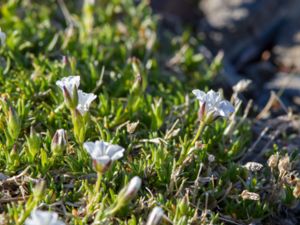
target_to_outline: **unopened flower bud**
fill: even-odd
[[[34,193],[34,198],[38,200],[40,200],[44,194],[46,186],[46,184],[44,180],[41,180],[39,183],[38,182],[34,188],[33,195]]]
[[[127,185],[127,189],[125,193],[125,198],[129,199],[133,199],[131,198],[135,197],[141,186],[141,179],[137,176],[133,177],[130,181],[128,187]]]
[[[128,185],[122,189],[118,195],[118,196],[114,205],[116,205],[106,213],[108,214],[106,215],[112,215],[114,214],[127,204],[135,197],[141,186],[141,180],[137,175],[130,180]]]
[[[163,208],[158,207],[154,207],[150,214],[149,215],[146,225],[156,225],[160,224],[161,220],[162,221],[164,214],[163,210],[161,209]]]
[[[14,108],[10,106],[8,110],[8,117],[7,124],[8,132],[13,141],[14,140],[19,136],[19,135],[21,128],[21,121],[19,117]]]
[[[63,93],[66,106],[70,109],[72,109],[76,108],[78,101],[78,97],[77,88],[75,85],[73,88],[73,94],[70,93],[68,89],[64,86],[63,87]]]
[[[29,152],[31,156],[32,161],[39,150],[41,145],[41,140],[40,135],[35,132],[33,128],[34,127],[31,127],[30,132],[30,136],[28,137],[26,137],[28,148]]]
[[[60,129],[56,131],[53,137],[51,144],[51,151],[52,151],[54,155],[61,155],[65,149],[67,144],[67,142],[66,131],[64,129]]]
[[[141,179],[137,176],[136,176],[132,178],[127,186],[121,191],[119,195],[119,199],[121,202],[126,203],[133,199],[135,197],[141,186]]]
[[[138,75],[136,76],[134,82],[130,91],[130,93],[140,93],[140,92],[142,89],[142,81],[143,83],[142,76],[140,74],[136,74]]]

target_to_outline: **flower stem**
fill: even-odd
[[[108,210],[105,214],[107,216],[112,216],[124,206],[124,202],[117,202],[113,208]]]
[[[95,186],[95,191],[94,189],[95,193],[99,193],[100,189],[100,187],[102,179],[102,173],[98,172],[97,175],[97,180]]]
[[[206,123],[202,121],[201,121],[196,134],[192,142],[191,141],[191,146],[193,147],[198,139],[199,137],[202,133],[206,125]]]

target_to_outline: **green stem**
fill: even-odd
[[[102,173],[98,172],[97,175],[97,180],[95,186],[95,191],[94,189],[95,193],[99,193],[100,192],[100,188],[102,179]]]
[[[198,139],[199,137],[202,133],[206,125],[206,123],[201,121],[199,127],[195,136],[192,142],[191,141],[191,146],[193,147]]]
[[[108,216],[112,216],[124,206],[124,202],[120,202],[118,201],[114,207],[106,212],[105,215]]]

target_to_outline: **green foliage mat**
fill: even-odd
[[[179,36],[165,31],[158,32],[159,17],[154,16],[146,1],[139,3],[129,0],[97,1],[83,4],[79,1],[62,1],[9,0],[0,2],[0,27],[7,37],[4,45],[0,47],[0,91],[1,97],[0,132],[0,224],[23,224],[33,209],[57,212],[61,220],[68,224],[144,224],[152,208],[159,205],[164,211],[166,224],[218,224],[231,223],[240,224],[267,220],[280,207],[291,207],[297,203],[295,196],[298,178],[294,178],[294,183],[286,181],[277,167],[270,169],[265,162],[262,171],[252,172],[238,162],[252,140],[249,122],[240,109],[237,113],[233,131],[228,135],[224,135],[224,131],[231,121],[219,119],[205,128],[197,143],[191,150],[190,145],[199,126],[198,115],[199,104],[191,93],[193,89],[208,90],[221,66],[219,59],[208,60],[198,51],[202,41],[187,29]],[[69,75],[81,75],[80,90],[93,93],[98,97],[91,106],[85,141],[103,140],[125,147],[124,157],[113,164],[108,172],[103,174],[99,191],[95,189],[96,175],[90,158],[81,143],[77,143],[73,133],[73,126],[69,110],[65,107],[62,92],[54,82]],[[111,216],[106,213],[118,199],[118,194],[134,175],[142,179],[141,189],[131,201]],[[66,129],[68,144],[62,155],[56,156],[51,150],[51,141],[56,129]],[[259,199],[253,199],[245,194],[246,189],[251,194],[259,193]],[[89,207],[93,195],[98,197],[96,203]],[[279,150],[275,148],[270,151],[270,155]],[[298,160],[297,156],[291,156],[291,160]],[[290,174],[292,167],[285,171]]]

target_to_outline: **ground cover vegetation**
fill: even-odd
[[[297,151],[288,152],[275,145],[268,150],[263,163],[242,161],[243,156],[254,141],[251,130],[251,120],[248,116],[249,109],[239,96],[250,82],[244,81],[238,83],[226,97],[221,89],[210,90],[221,66],[220,56],[211,59],[200,53],[201,39],[187,29],[179,35],[160,31],[158,17],[152,13],[147,1],[116,0],[112,1],[55,1],[10,0],[0,3],[1,44],[0,49],[0,92],[1,96],[0,113],[0,224],[130,224],[248,224],[252,222],[268,223],[283,210],[287,211],[297,205],[300,193],[300,182],[295,168],[300,160]]]

